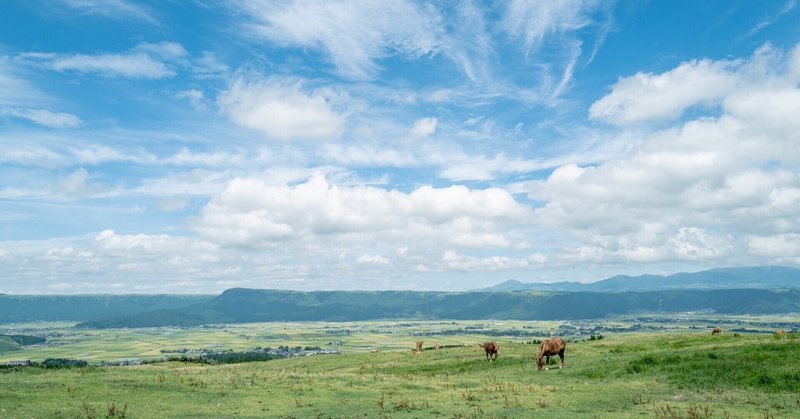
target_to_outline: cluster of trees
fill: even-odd
[[[259,348],[249,351],[235,351],[205,352],[198,356],[178,355],[168,357],[168,361],[192,362],[206,364],[228,364],[248,362],[266,361],[274,359],[291,357],[304,352],[311,353],[323,350],[317,346],[300,346],[292,347],[281,345],[276,349],[268,348]]]
[[[83,360],[60,358],[48,358],[41,362],[31,361],[20,366],[49,369],[74,368],[86,367],[89,365],[87,361]],[[0,368],[18,368],[18,365],[0,365]]]
[[[45,343],[47,339],[40,337],[36,336],[24,335],[6,335],[0,334],[0,338],[5,337],[10,339],[18,344],[22,346],[40,344]]]
[[[263,351],[245,351],[241,352],[232,352],[210,353],[195,357],[182,355],[180,356],[171,356],[167,359],[170,361],[191,362],[205,364],[228,364],[248,362],[265,361],[284,357]]]

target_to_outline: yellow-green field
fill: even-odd
[[[800,418],[800,339],[794,334],[779,339],[768,333],[728,333],[711,337],[705,319],[671,318],[644,324],[664,326],[662,331],[603,333],[603,340],[568,337],[566,368],[559,371],[552,359],[549,371],[537,371],[534,360],[537,347],[526,334],[550,333],[564,322],[515,322],[497,321],[451,322],[274,323],[220,326],[215,328],[76,331],[62,325],[16,325],[16,331],[51,328],[54,340],[61,334],[62,342],[1,355],[0,361],[54,357],[81,358],[91,361],[136,357],[161,357],[163,348],[217,346],[238,350],[280,345],[338,347],[342,355],[324,355],[227,365],[205,365],[171,362],[125,367],[91,367],[66,369],[0,368],[0,417],[117,417],[140,418],[167,417],[421,417],[683,417]],[[718,321],[726,330],[743,325],[754,329],[787,319],[727,318]],[[501,344],[500,358],[491,364],[473,345],[491,337]],[[411,350],[417,337],[424,339],[427,349],[436,341],[443,345],[467,345],[414,354]],[[623,319],[613,323],[623,329],[633,323]],[[501,330],[524,336],[492,336]],[[454,334],[457,329],[470,330],[465,334]]]

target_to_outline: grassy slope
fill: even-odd
[[[7,336],[0,336],[0,354],[9,353],[7,352],[19,351],[20,347],[13,339]]]
[[[533,345],[501,343],[501,358],[492,364],[471,348],[457,348],[415,355],[408,351],[322,356],[233,365],[213,366],[173,363],[130,367],[59,370],[20,369],[0,370],[0,417],[106,417],[109,412],[109,403],[115,402],[117,418],[126,404],[126,417],[382,417],[530,417],[688,417],[797,417],[800,407],[800,339],[775,339],[766,335],[718,336],[667,333],[620,335],[602,340],[567,344],[567,369],[537,372],[531,358],[536,349]]]

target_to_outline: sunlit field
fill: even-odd
[[[0,355],[0,363],[22,359],[71,358],[88,360],[92,365],[80,368],[50,369],[19,367],[0,369],[0,417],[531,417],[798,417],[800,413],[800,340],[794,332],[779,338],[771,333],[774,327],[798,321],[791,317],[734,317],[710,320],[702,316],[629,318],[594,322],[422,321],[395,321],[344,323],[273,323],[214,326],[184,329],[73,330],[66,324],[6,325],[2,333],[27,331],[47,335],[48,343]],[[226,365],[167,362],[121,367],[100,367],[98,363],[123,358],[164,359],[172,349],[208,347],[236,351],[281,345],[337,348],[339,355],[319,355]],[[553,358],[548,371],[536,371],[537,341],[554,332],[567,332],[566,368],[559,370]],[[499,360],[490,363],[475,344],[488,339],[496,340],[501,347]],[[418,354],[412,350],[417,339],[423,339],[425,350]],[[721,336],[711,336],[710,327],[718,325],[725,330]],[[599,326],[617,331],[590,332]],[[445,348],[438,351],[431,349],[436,341]]]

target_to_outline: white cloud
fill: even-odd
[[[757,50],[749,60],[727,60],[713,61],[708,59],[686,62],[673,69],[660,74],[638,73],[633,76],[622,78],[612,87],[611,93],[592,104],[589,111],[590,118],[622,125],[677,119],[688,109],[696,106],[722,105],[728,113],[738,116],[742,112],[747,112],[752,117],[757,115],[764,119],[776,118],[786,124],[786,114],[796,114],[797,108],[796,85],[800,78],[800,46],[796,46],[787,53],[767,45]],[[770,112],[779,112],[774,117]]]
[[[317,153],[325,159],[325,160],[350,167],[413,167],[420,165],[420,162],[411,151],[391,149],[387,147],[383,148],[373,144],[363,144],[347,145],[332,143],[324,143]]]
[[[361,0],[350,0],[333,3],[297,0],[286,2],[258,1],[241,1],[236,4],[248,14],[250,31],[258,36],[280,45],[323,51],[343,76],[353,79],[371,79],[379,70],[378,60],[392,53],[398,53],[407,58],[414,59],[438,53],[439,44],[438,37],[442,33],[436,12],[432,7],[421,7],[403,0],[388,0],[379,3]]]
[[[121,77],[135,79],[158,79],[174,77],[176,73],[160,61],[156,60],[145,53],[135,52],[126,54],[103,54],[93,55],[81,54],[67,55],[48,53],[26,53],[19,55],[22,60],[42,64],[56,71],[75,71],[81,73],[95,73],[109,77]]]
[[[297,186],[282,185],[270,185],[259,179],[236,179],[222,192],[210,200],[193,227],[204,236],[222,243],[241,246],[256,246],[303,241],[310,238],[320,239],[327,238],[343,243],[403,243],[425,241],[448,243],[465,247],[509,247],[513,241],[505,234],[504,226],[515,223],[529,215],[528,209],[515,201],[508,192],[498,189],[472,190],[462,186],[444,188],[420,187],[409,193],[364,186],[347,187],[332,185],[319,173]]]
[[[345,122],[345,117],[335,111],[333,101],[335,95],[330,91],[320,89],[307,93],[303,89],[301,83],[295,80],[269,79],[250,82],[237,78],[230,87],[219,95],[218,100],[221,111],[237,124],[260,131],[271,139],[287,140],[298,139],[333,139],[339,136]]]
[[[214,252],[218,246],[208,242],[170,236],[165,234],[153,235],[143,234],[121,235],[112,230],[104,230],[94,237],[94,247],[96,252],[130,259],[134,259],[142,255],[150,255],[159,257],[165,254],[182,254],[188,251],[203,253]]]
[[[763,29],[770,26],[779,20],[781,16],[789,12],[794,9],[797,4],[797,0],[788,0],[783,6],[780,10],[773,14],[767,16],[763,18],[744,35],[740,39],[747,38],[759,32]]]
[[[429,136],[435,133],[437,127],[438,119],[435,117],[429,117],[416,120],[413,125],[411,132],[411,135],[414,137],[420,138]]]
[[[145,21],[149,23],[157,23],[151,12],[144,6],[124,0],[62,0],[60,1],[74,11],[89,15],[94,15],[122,20],[125,19],[133,19]]]
[[[92,74],[99,74],[106,77],[119,77],[133,79],[159,79],[170,78],[176,75],[175,67],[184,67],[190,65],[186,58],[188,53],[180,44],[172,42],[162,42],[158,43],[140,43],[125,53],[85,54],[65,54],[30,52],[19,54],[18,59],[24,62],[42,65],[56,71],[65,72],[74,72]]]
[[[754,236],[749,238],[748,243],[748,251],[756,255],[765,256],[779,260],[789,259],[796,263],[800,262],[800,234],[796,233],[790,233],[771,236]]]
[[[686,107],[712,98],[719,103],[717,117],[703,117],[642,136],[630,152],[593,165],[566,164],[553,171],[547,179],[528,183],[529,198],[542,203],[536,211],[537,226],[551,230],[566,230],[580,244],[564,254],[570,259],[595,263],[673,261],[693,261],[711,264],[742,264],[758,252],[766,254],[783,246],[783,240],[774,240],[769,237],[790,237],[800,231],[800,177],[796,170],[800,157],[800,124],[796,115],[800,114],[800,92],[795,65],[798,48],[787,54],[768,47],[758,50],[750,60],[736,63],[707,61],[684,64],[644,83],[633,83],[624,88],[618,83],[612,95],[621,92],[631,101],[607,115],[617,122],[644,120],[648,117],[674,115]],[[650,106],[655,82],[661,93],[671,91],[675,96],[661,99],[648,112],[637,108]],[[702,90],[695,80],[707,80],[707,91],[697,94],[691,93],[692,88]],[[731,89],[715,89],[715,85],[731,85]],[[632,98],[649,98],[644,104]]]
[[[545,0],[513,0],[507,5],[501,25],[502,28],[515,38],[523,39],[526,52],[537,50],[548,36],[561,36],[592,24],[592,20],[588,14],[599,6],[599,2],[579,0],[554,2]]]
[[[57,186],[57,193],[62,196],[70,198],[75,198],[88,195],[100,193],[105,191],[108,189],[99,185],[90,183],[90,174],[85,168],[79,168],[65,178],[61,179]]]
[[[144,42],[138,44],[131,50],[135,52],[143,52],[152,57],[159,58],[166,61],[171,61],[183,59],[189,55],[188,51],[183,46],[178,43],[163,41],[156,43],[150,43]]]
[[[383,266],[391,264],[388,259],[380,255],[370,255],[366,254],[358,257],[355,263],[362,264],[383,265]]]
[[[596,40],[589,61],[594,59],[609,30],[610,17],[606,17],[606,23],[601,23],[596,14],[610,15],[610,2],[590,0],[549,1],[544,0],[514,0],[505,3],[502,19],[498,24],[500,30],[506,33],[514,42],[521,41],[526,58],[537,60],[538,83],[539,87],[537,91],[530,92],[538,102],[546,103],[552,106],[555,100],[566,91],[572,82],[574,71],[582,52],[583,39],[579,36],[581,32],[596,31]],[[518,98],[524,96],[517,87],[515,94]],[[548,59],[542,60],[538,57],[547,55]]]
[[[12,116],[18,118],[28,120],[37,124],[51,128],[75,128],[82,125],[82,121],[77,116],[68,113],[54,112],[44,109],[18,108],[11,108],[7,109],[3,109],[0,113]]]
[[[184,99],[188,100],[192,107],[199,110],[203,110],[208,109],[204,102],[204,95],[202,91],[195,89],[189,89],[187,90],[183,90],[176,93],[175,97],[179,99]]]
[[[723,61],[715,62],[708,60],[686,62],[672,70],[658,75],[647,73],[638,73],[633,76],[620,79],[613,87],[611,93],[594,103],[589,109],[590,118],[602,120],[618,125],[677,118],[689,107],[701,104],[711,105],[736,86],[736,79],[731,71],[737,63]]]

